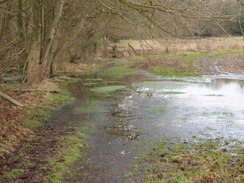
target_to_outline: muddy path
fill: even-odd
[[[139,153],[145,150],[148,145],[153,144],[155,139],[160,139],[166,136],[179,137],[184,140],[195,137],[212,138],[220,137],[224,138],[244,140],[244,106],[240,101],[244,101],[244,77],[216,76],[205,76],[197,78],[168,79],[155,76],[143,71],[121,76],[97,74],[80,78],[81,81],[70,86],[70,90],[76,98],[75,105],[76,107],[69,111],[74,111],[67,117],[63,120],[67,122],[73,117],[74,112],[80,116],[79,120],[86,120],[92,127],[87,140],[88,148],[85,150],[83,158],[77,162],[73,170],[76,173],[74,177],[65,179],[65,182],[108,183],[122,183],[132,181],[125,176],[132,170],[132,165],[137,159]],[[106,90],[118,87],[111,92]]]
[[[69,84],[68,88],[75,100],[72,104],[66,105],[57,111],[53,112],[49,120],[45,121],[45,125],[48,129],[45,134],[40,134],[40,136],[48,136],[44,139],[40,138],[38,142],[34,141],[31,144],[41,144],[39,149],[34,147],[31,150],[36,154],[32,157],[36,163],[27,167],[31,171],[19,178],[20,182],[41,182],[42,178],[48,174],[48,167],[44,168],[46,163],[45,159],[56,150],[56,142],[46,143],[45,139],[55,140],[69,132],[67,129],[82,129],[86,128],[87,135],[86,146],[82,154],[82,158],[77,161],[72,169],[73,176],[64,176],[63,182],[72,183],[125,183],[140,180],[141,177],[131,178],[130,175],[138,159],[141,152],[145,151],[158,140],[166,136],[175,137],[179,137],[184,141],[197,137],[214,139],[220,137],[222,138],[244,140],[244,104],[240,101],[244,101],[244,83],[243,66],[244,55],[238,54],[233,55],[222,55],[209,57],[195,61],[197,67],[201,68],[204,72],[210,74],[200,77],[178,78],[162,78],[141,70],[133,73],[122,75],[106,75],[102,71],[93,75],[85,75],[77,76],[78,82]],[[24,164],[18,164],[19,168]],[[42,159],[41,163],[38,159]]]

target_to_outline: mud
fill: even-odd
[[[227,54],[204,57],[200,59],[195,61],[195,65],[201,70],[206,74],[216,75],[217,74],[226,74],[230,73],[235,74],[244,74],[244,53],[237,53],[235,54]]]

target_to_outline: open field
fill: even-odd
[[[198,51],[207,52],[215,50],[237,49],[242,49],[244,48],[244,44],[243,37],[215,37],[211,38],[197,38],[181,39],[159,40],[145,40],[141,41],[137,40],[122,40],[115,44],[118,46],[118,50],[128,50],[129,48],[128,44],[129,44],[136,50],[153,50],[157,53],[168,52],[173,53],[171,52],[188,51]]]

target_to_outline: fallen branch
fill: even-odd
[[[43,90],[29,89],[23,90],[19,89],[21,90],[12,90],[15,92],[44,92],[57,93],[60,91],[56,90]]]
[[[18,106],[23,107],[23,105],[11,97],[5,94],[0,91],[0,96],[9,101]]]

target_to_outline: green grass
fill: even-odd
[[[193,61],[200,58],[210,56],[227,54],[232,53],[244,53],[243,50],[236,49],[233,49],[229,50],[214,51],[206,52],[197,52],[193,51],[181,52],[165,54],[152,55],[142,56],[134,56],[126,58],[117,59],[117,62],[125,64],[128,68],[134,64],[136,62],[143,62],[148,61],[150,66],[150,62],[153,62],[153,60],[170,60],[168,59],[180,60],[185,63],[185,67],[183,68],[178,68],[171,66],[152,66],[147,69],[150,72],[154,73],[154,74],[166,77],[193,77],[202,75],[201,71],[200,71],[193,66]],[[123,70],[119,68],[115,70],[121,71],[119,70]]]
[[[33,108],[35,109],[31,109],[27,111],[27,113],[36,118],[40,120],[47,120],[50,115],[50,112],[48,108],[48,110],[44,109],[46,110],[42,109],[37,109]]]
[[[87,86],[92,86],[99,85],[101,83],[90,82],[89,83],[85,83],[82,85]]]
[[[206,52],[195,52],[191,51],[185,52],[181,52],[173,54],[168,54],[167,53],[166,58],[175,59],[191,61],[207,56],[222,55],[222,54],[235,53],[243,53],[243,50],[236,49],[233,49],[229,50],[214,51]]]
[[[96,82],[100,82],[105,81],[101,78],[88,78],[84,80],[89,81]]]
[[[199,59],[206,56],[211,56],[224,54],[233,53],[244,53],[243,50],[237,49],[231,49],[229,50],[220,50],[216,51],[204,52],[190,51],[184,52],[168,53],[151,55],[141,56],[134,56],[126,58],[116,59],[119,61],[123,61],[129,60],[133,62],[134,61],[142,61],[160,59],[175,59],[179,60],[192,61],[196,59]]]
[[[23,124],[36,128],[42,126],[42,123],[40,121],[36,120],[25,120],[24,119]]]
[[[113,85],[115,86],[110,86],[98,87],[92,88],[91,91],[97,93],[97,94],[101,94],[106,95],[115,91],[120,90],[126,88],[126,86],[120,85]]]
[[[60,146],[57,154],[49,159],[49,165],[51,166],[51,170],[49,176],[46,177],[44,181],[46,183],[51,183],[64,182],[63,177],[64,179],[64,175],[68,176],[66,175],[72,176],[73,173],[71,168],[74,163],[82,156],[81,149],[85,147],[84,143],[84,139],[87,137],[83,133],[77,130],[75,134],[62,137],[60,141]]]
[[[154,74],[166,77],[186,77],[193,76],[191,77],[200,76],[200,74],[201,76],[200,71],[199,71],[193,68],[182,68],[168,67],[156,66],[154,66],[150,68],[149,71]]]
[[[24,170],[22,169],[14,169],[10,171],[3,174],[2,177],[5,178],[9,178],[7,179],[12,178],[13,178],[24,172]]]
[[[145,171],[145,177],[140,183],[162,183],[160,182],[169,183],[173,182],[178,183],[182,183],[184,182],[189,183],[202,182],[241,183],[244,179],[243,171],[244,157],[244,147],[240,143],[236,142],[236,145],[229,150],[221,146],[228,141],[224,139],[217,139],[190,141],[186,143],[182,143],[182,141],[171,139],[165,139],[157,144],[151,151],[140,155],[141,166]],[[230,152],[237,152],[236,156],[231,156]]]
[[[70,102],[74,100],[70,95],[68,91],[64,90],[58,93],[47,93],[46,97],[51,100],[61,102],[66,102],[64,103]]]
[[[115,75],[118,74],[118,75],[131,73],[136,71],[139,69],[135,68],[129,68],[128,65],[120,65],[118,66],[114,66],[110,68],[109,69],[104,71],[103,73],[107,74],[111,74]]]

